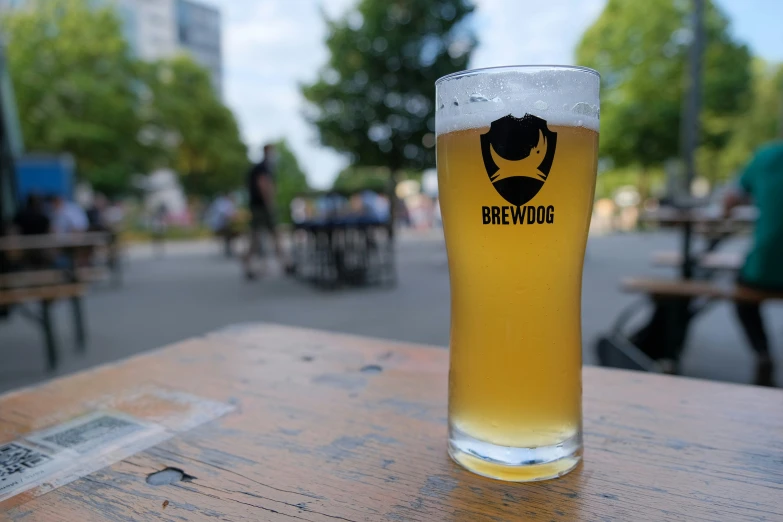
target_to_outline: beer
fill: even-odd
[[[511,480],[536,480],[561,475],[575,466],[581,456],[581,274],[595,185],[598,138],[596,117],[555,113],[506,102],[509,113],[496,112],[482,119],[475,111],[462,124],[457,116],[438,128],[437,157],[440,202],[448,253],[451,289],[451,322],[449,399],[450,453],[459,463],[478,473]],[[597,75],[590,93],[597,100]],[[579,70],[578,75],[593,74]]]

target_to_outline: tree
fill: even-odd
[[[757,58],[753,63],[753,90],[750,96],[751,105],[748,111],[736,117],[732,123],[732,135],[723,151],[717,159],[716,171],[720,179],[726,179],[735,174],[748,162],[754,152],[760,145],[780,137],[783,130],[783,64],[769,64]],[[715,162],[712,157],[704,161]]]
[[[139,137],[146,145],[157,151],[157,164],[170,166],[180,174],[180,179],[186,191],[199,195],[209,196],[241,186],[248,167],[247,150],[240,137],[237,123],[232,112],[222,104],[213,88],[208,72],[187,56],[179,56],[171,59],[141,65],[143,84],[139,86],[142,100],[140,114],[145,123]]]
[[[691,2],[671,0],[610,0],[601,15],[585,33],[576,51],[577,63],[594,68],[602,74],[601,141],[601,154],[612,159],[616,166],[637,165],[644,171],[678,155],[680,148],[680,124],[685,82],[685,72],[690,35],[688,23]],[[712,150],[719,150],[730,139],[732,119],[746,107],[750,86],[750,54],[746,47],[733,41],[729,33],[729,20],[710,0],[706,0],[704,21],[706,40],[703,67],[703,83],[701,119],[701,144]]]
[[[361,0],[356,8],[339,21],[327,20],[328,30],[327,44],[331,57],[314,84],[302,87],[303,95],[312,105],[311,121],[317,126],[322,144],[350,155],[353,164],[368,166],[385,166],[393,173],[403,168],[421,169],[434,166],[434,83],[437,78],[455,71],[465,69],[476,42],[465,21],[474,8],[468,0]]]
[[[35,9],[13,10],[2,18],[2,27],[8,42],[7,56],[22,126],[23,139],[28,150],[51,153],[70,152],[75,158],[79,177],[90,182],[99,190],[115,193],[126,187],[132,174],[144,166],[144,149],[136,140],[140,122],[135,115],[136,95],[134,91],[135,66],[121,31],[121,23],[114,10],[107,8],[91,8],[85,0],[47,0],[36,3]]]
[[[332,190],[347,194],[358,192],[365,189],[386,193],[388,192],[390,173],[388,168],[384,167],[373,167],[349,166],[342,170],[333,182]]]
[[[278,157],[275,174],[276,184],[276,203],[279,222],[290,222],[290,205],[292,200],[297,196],[310,190],[305,173],[302,170],[293,152],[290,148],[284,139],[279,141],[275,144]]]

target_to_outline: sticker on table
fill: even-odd
[[[161,427],[151,423],[143,422],[130,416],[115,412],[97,412],[37,433],[27,437],[27,440],[55,451],[72,450],[80,454],[84,454],[94,451],[105,451],[115,447],[121,446],[130,439],[136,439],[163,431]]]
[[[25,491],[46,484],[37,494],[41,494],[102,468],[169,438],[172,434],[160,426],[118,412],[98,411],[48,429],[32,433],[23,439],[0,446],[0,502]]]
[[[181,433],[213,420],[233,410],[233,405],[153,386],[144,386],[118,394],[97,398],[86,405],[92,412],[29,434],[16,441],[0,444],[0,510],[4,501],[29,490],[32,498],[46,493],[145,450]]]
[[[34,485],[38,479],[46,476],[59,463],[52,454],[19,442],[12,442],[0,446],[0,499],[12,496]]]

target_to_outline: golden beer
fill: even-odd
[[[437,142],[439,194],[449,261],[451,292],[451,324],[449,394],[450,454],[462,465],[481,474],[509,480],[537,480],[562,475],[577,464],[581,455],[581,275],[595,186],[598,139],[597,120],[593,128],[576,125],[584,121],[558,117],[546,121],[546,112],[533,116],[522,109],[486,125],[438,133]]]

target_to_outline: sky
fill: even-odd
[[[237,116],[243,137],[251,150],[251,157],[257,160],[262,143],[285,138],[293,149],[312,186],[319,188],[328,188],[335,176],[347,163],[344,157],[318,144],[316,131],[303,117],[304,102],[298,85],[313,81],[328,57],[324,41],[327,33],[321,12],[332,18],[340,16],[349,10],[358,0],[201,0],[220,8],[223,18],[224,100]],[[473,0],[477,7],[473,22],[479,45],[471,59],[471,68],[515,64],[573,64],[573,51],[584,30],[599,16],[607,0]],[[753,53],[768,60],[783,62],[783,32],[779,23],[783,18],[783,0],[715,0],[732,20],[732,31],[737,39],[749,45]]]

